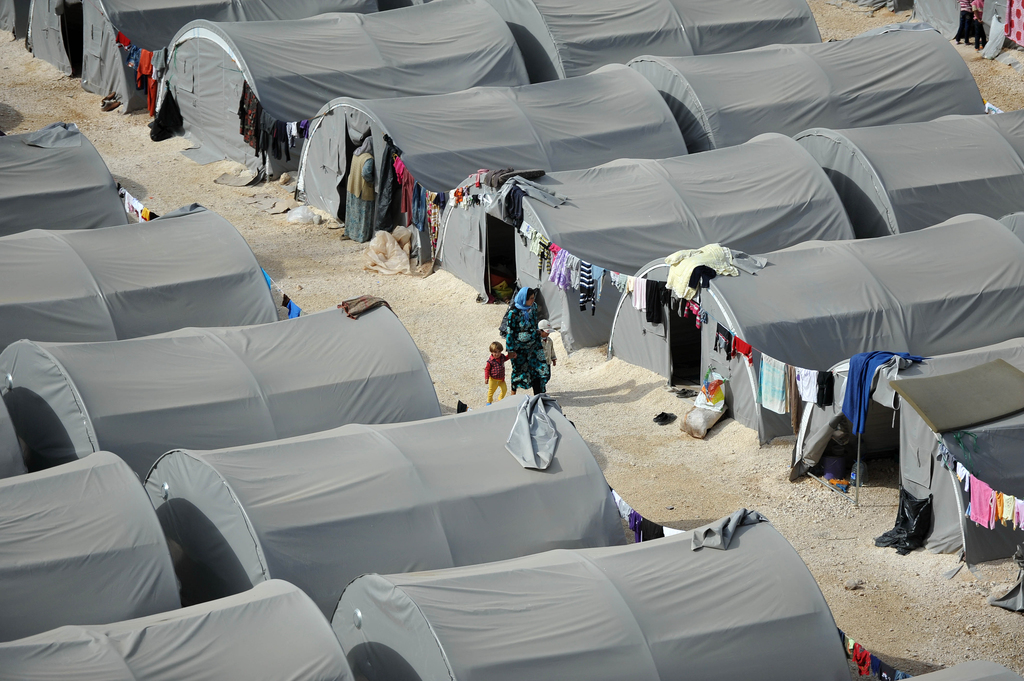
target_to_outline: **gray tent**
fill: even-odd
[[[899,450],[900,484],[915,498],[933,497],[932,522],[924,547],[935,552],[953,553],[964,549],[967,562],[971,564],[1012,556],[1018,544],[1024,544],[1024,531],[996,525],[995,529],[982,528],[964,516],[971,498],[954,474],[945,468],[939,460],[939,444],[935,434],[913,407],[905,404],[899,406],[897,423],[893,409],[892,392],[885,379],[879,378],[861,443],[862,456]],[[977,436],[977,441],[967,440],[968,451],[966,455],[951,433],[943,434],[944,443],[954,458],[969,466],[978,477],[998,491],[1024,498],[1024,471],[1020,454],[1024,433],[1024,415],[1019,413],[965,429]],[[970,369],[999,358],[1024,370],[1024,338],[1015,338],[1006,342],[949,354],[932,356],[920,363],[899,371],[898,379],[939,376]],[[827,448],[832,432],[842,420],[841,405],[850,364],[844,360],[831,368],[836,380],[837,404],[825,408],[809,407],[802,420],[795,455],[810,464],[818,461]]]
[[[796,140],[807,149],[831,178],[846,208],[858,237],[872,237],[917,230],[967,212],[979,213],[997,218],[1024,207],[1024,110],[1002,114],[971,116],[950,116],[929,122],[843,130],[811,129],[796,135]]]
[[[519,397],[475,412],[412,423],[381,426],[354,425],[292,439],[207,452],[173,451],[159,458],[145,482],[169,541],[183,551],[177,568],[184,601],[205,600],[237,592],[271,578],[287,579],[304,590],[329,618],[346,584],[365,572],[402,572],[476,564],[558,548],[581,548],[625,543],[621,522],[601,470],[581,437],[555,407],[546,408],[559,436],[553,464],[544,471],[526,469],[504,447],[525,398]]]
[[[38,227],[57,229],[86,229],[129,223],[119,196],[116,185],[100,154],[74,124],[56,123],[36,132],[0,137],[0,237]]]
[[[118,340],[171,331],[187,326],[237,326],[277,321],[276,306],[258,262],[237,230],[220,216],[195,204],[147,223],[124,225],[92,230],[53,231],[33,230],[0,238],[0,349],[23,337],[38,341],[69,342]]]
[[[726,378],[726,400],[736,420],[758,431],[761,442],[793,432],[790,416],[771,413],[757,404],[761,352],[783,363],[821,372],[857,353],[875,350],[904,351],[926,356],[962,351],[1024,335],[1024,244],[997,221],[976,214],[955,218],[926,230],[876,239],[835,242],[810,242],[765,255],[769,265],[755,275],[718,276],[699,300],[712,321],[701,329],[702,374],[710,365]],[[752,366],[741,354],[729,359],[712,349],[718,324],[755,348]]]
[[[331,622],[354,671],[371,681],[411,681],[421,679],[529,679],[536,681],[571,679],[607,680],[734,679],[849,681],[850,673],[834,620],[817,584],[795,550],[769,523],[738,526],[726,551],[713,548],[692,549],[694,531],[625,547],[554,551],[502,562],[423,573],[362,576],[347,587]]]
[[[984,661],[970,661],[948,668],[915,677],[929,681],[1021,681],[1022,677],[1003,666],[992,662]]]
[[[175,447],[215,448],[274,440],[353,423],[397,422],[440,416],[440,408],[426,366],[409,334],[391,311],[380,307],[352,321],[341,309],[257,326],[204,329],[191,328],[144,338],[103,343],[54,343],[15,342],[0,355],[0,375],[11,374],[14,387],[3,396],[17,432],[39,465],[74,460],[104,448],[120,455],[143,478],[157,457]]]
[[[0,0],[0,31],[11,32],[15,39],[24,39],[27,35],[29,9],[31,0]]]
[[[1009,229],[1023,241],[1024,241],[1024,212],[1017,212],[1005,216],[1000,219],[1000,222]]]
[[[572,0],[488,0],[508,22],[521,47],[532,82],[539,82],[583,75],[609,63],[624,63],[637,55],[681,56],[732,51],[778,43],[820,43],[820,33],[805,0],[742,0],[731,3],[709,3],[695,0],[591,0],[583,4]]]
[[[154,510],[136,476],[121,459],[105,451],[65,466],[0,481],[0,581],[5,586],[0,592],[0,641],[8,641],[69,624],[99,624],[163,612],[181,607],[170,554]],[[0,676],[6,666],[0,662]]]
[[[646,262],[683,248],[695,248],[717,241],[748,252],[765,252],[813,239],[830,240],[853,238],[853,230],[836,193],[819,167],[799,145],[782,135],[765,135],[739,147],[657,161],[621,160],[586,170],[554,173],[536,181],[541,188],[569,197],[557,207],[528,195],[523,198],[524,221],[580,259],[610,270],[632,274]],[[443,216],[444,234],[439,248],[444,268],[474,286],[484,298],[491,292],[486,275],[506,268],[523,285],[541,288],[544,311],[570,350],[608,343],[619,294],[607,279],[595,313],[579,310],[577,291],[559,289],[545,276],[538,277],[538,259],[501,219],[499,199],[497,218],[481,206],[448,208]],[[470,184],[467,191],[480,192]]]
[[[675,115],[691,153],[740,144],[761,133],[774,132],[793,135],[813,126],[847,128],[931,120],[943,114],[984,114],[984,104],[973,76],[955,49],[935,31],[900,31],[877,36],[809,45],[776,45],[737,53],[694,57],[639,57],[628,63],[656,86]]]
[[[329,12],[376,12],[377,0],[189,0],[68,0],[61,2],[50,0],[33,0],[30,17],[29,38],[34,55],[51,63],[67,75],[81,75],[83,89],[98,94],[116,92],[126,111],[145,107],[146,93],[135,88],[135,69],[127,67],[124,51],[117,46],[116,38],[120,31],[137,47],[153,52],[166,48],[179,29],[190,21],[205,19],[216,21],[258,21],[298,19]]]
[[[467,176],[481,168],[539,168],[550,172],[592,166],[622,157],[650,158],[686,154],[685,144],[669,109],[655,89],[643,77],[622,65],[605,67],[596,73],[562,81],[515,87],[476,88],[452,94],[363,101],[338,97],[323,107],[310,127],[310,135],[304,147],[298,175],[299,189],[310,204],[336,215],[344,197],[339,195],[339,182],[346,174],[348,160],[343,152],[346,137],[357,140],[371,130],[378,169],[383,161],[386,133],[402,151],[402,159],[414,178],[429,191],[448,191],[458,186]]]
[[[205,162],[227,158],[256,167],[260,164],[255,152],[240,136],[237,111],[244,83],[248,83],[267,114],[279,121],[289,122],[310,119],[329,100],[342,96],[369,99],[448,93],[482,85],[511,86],[530,82],[517,45],[503,19],[484,0],[442,0],[428,4],[375,14],[330,14],[294,21],[216,23],[204,20],[191,22],[178,32],[171,44],[167,85],[180,108],[188,135],[203,145],[200,152],[189,150],[189,157]],[[291,161],[268,158],[274,168],[296,168],[300,151],[290,151]]]
[[[309,681],[351,681],[352,676],[342,650],[327,621],[305,594],[294,586],[282,581],[269,581],[248,592],[206,604],[107,625],[68,626],[0,645],[0,681],[17,681],[70,678],[80,681],[221,681],[227,679]]]

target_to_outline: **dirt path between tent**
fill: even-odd
[[[983,568],[981,581],[965,569],[948,581],[942,574],[957,565],[955,557],[918,552],[905,557],[874,547],[872,539],[893,525],[898,497],[894,465],[875,464],[858,509],[808,479],[794,485],[786,481],[791,443],[781,441],[759,449],[754,433],[730,420],[716,427],[704,442],[681,436],[676,426],[658,427],[650,419],[661,410],[682,414],[687,402],[665,391],[661,377],[615,360],[607,362],[601,347],[561,358],[549,387],[589,443],[609,480],[644,516],[682,528],[692,528],[744,506],[761,510],[794,545],[819,583],[840,627],[895,667],[915,674],[972,659],[991,659],[1024,673],[1024,618],[987,605],[984,597],[1016,576],[1009,560]],[[263,266],[306,312],[319,311],[363,292],[387,298],[426,357],[442,405],[450,413],[459,399],[479,408],[485,400],[480,372],[503,309],[477,304],[471,288],[442,271],[428,278],[379,276],[362,270],[361,248],[323,226],[295,226],[244,201],[254,195],[287,198],[288,192],[278,184],[241,190],[213,184],[213,179],[237,166],[224,162],[201,167],[177,153],[191,144],[181,139],[151,144],[144,115],[101,114],[98,96],[89,94],[44,62],[32,59],[18,42],[1,42],[0,47],[0,129],[9,132],[31,131],[56,120],[76,122],[100,151],[115,177],[145,204],[159,213],[196,201],[229,218],[248,241]],[[988,100],[1006,110],[1024,108],[1024,79],[1008,66],[983,60],[971,49],[959,48]],[[819,0],[810,1],[825,40],[847,38],[871,27],[906,19],[883,10],[871,17],[847,4],[844,10]],[[847,591],[843,584],[852,578],[864,581],[862,589]],[[40,206],[40,225],[45,226],[46,206]]]

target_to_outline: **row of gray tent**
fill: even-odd
[[[560,440],[555,456],[558,466],[544,472],[526,470],[503,449],[504,432],[516,418],[518,404],[491,410],[387,427],[350,426],[311,438],[295,438],[252,448],[172,453],[154,467],[146,487],[157,506],[155,513],[129,466],[105,451],[78,462],[0,482],[0,521],[20,531],[0,537],[4,617],[0,625],[0,679],[52,678],[73,672],[76,679],[156,681],[184,678],[409,681],[440,678],[668,679],[685,669],[691,678],[849,679],[848,665],[832,616],[813,578],[791,546],[771,525],[744,511],[692,532],[625,547],[617,513],[597,464],[570,424],[552,409]],[[942,681],[1019,681],[1020,677],[998,665],[977,661],[922,677]],[[221,597],[180,608],[174,570],[225,590]],[[408,574],[387,572],[430,566],[463,566]],[[387,523],[383,532],[368,520]]]
[[[529,86],[477,88],[443,95],[369,100],[338,98],[322,108],[311,125],[298,170],[299,193],[308,203],[343,218],[344,190],[351,150],[369,133],[378,168],[387,152],[384,137],[392,139],[410,173],[427,191],[451,191],[479,168],[536,168],[551,172],[586,169],[618,159],[666,158],[737,144],[768,131],[792,135],[815,125],[854,127],[926,121],[942,115],[984,113],[984,105],[973,78],[954,48],[933,31],[895,31],[884,34],[809,46],[777,46],[724,55],[667,58],[639,57],[627,67],[609,65],[587,76]],[[469,282],[478,285],[482,272]]]
[[[188,154],[201,163],[226,158],[257,168],[264,162],[240,136],[235,111],[245,82],[260,101],[264,111],[278,121],[310,120],[327,101],[340,97],[369,100],[451,93],[479,86],[517,86],[584,75],[608,63],[623,62],[641,54],[680,56],[737,50],[774,43],[817,43],[820,39],[805,0],[750,0],[728,7],[683,0],[642,0],[571,3],[542,0],[437,0],[428,4],[373,14],[329,14],[298,21],[254,22],[194,21],[185,25],[170,42],[165,88],[181,110],[185,132],[204,147]],[[274,172],[297,167],[298,151],[287,158],[266,158]]]

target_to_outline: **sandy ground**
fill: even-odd
[[[990,659],[1024,673],[1024,617],[986,605],[985,596],[1010,584],[1017,572],[1008,560],[983,566],[980,580],[965,569],[948,581],[942,574],[956,566],[956,557],[919,552],[905,557],[873,546],[873,538],[893,526],[898,495],[895,465],[883,462],[871,465],[871,486],[865,489],[858,509],[809,479],[793,485],[787,479],[791,443],[783,441],[759,448],[755,433],[730,420],[720,423],[703,442],[682,436],[676,426],[658,427],[650,419],[662,410],[682,414],[688,403],[667,392],[660,376],[615,360],[606,362],[604,347],[561,357],[549,387],[588,442],[611,484],[645,516],[681,528],[692,528],[744,506],[762,511],[797,549],[818,582],[841,628],[895,667],[915,674],[973,659]],[[486,398],[480,371],[504,309],[476,303],[474,290],[443,271],[426,278],[380,276],[362,270],[361,248],[323,226],[296,226],[242,201],[254,195],[288,198],[280,184],[244,189],[215,186],[213,179],[237,166],[228,162],[199,166],[178,153],[191,145],[184,139],[150,143],[146,115],[102,114],[99,99],[40,60],[34,60],[18,42],[0,42],[0,130],[26,132],[57,120],[76,122],[100,151],[115,177],[146,204],[159,213],[196,201],[229,218],[248,241],[262,265],[306,312],[320,311],[356,294],[371,293],[387,298],[412,335],[428,363],[442,406],[451,413],[459,399],[479,408]],[[983,96],[1005,110],[1024,107],[1024,79],[1009,67],[979,58],[973,49],[958,48],[978,81]],[[844,39],[874,26],[907,19],[883,10],[870,15],[845,2],[843,8],[818,0],[809,0],[825,39]],[[849,592],[843,585],[849,579],[863,580],[864,588]],[[39,214],[41,227],[46,223],[44,206]]]

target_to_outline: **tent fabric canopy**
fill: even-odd
[[[958,215],[971,212],[997,218],[1024,207],[1024,161],[1019,153],[1024,150],[1024,110],[1002,114],[970,116],[947,116],[934,121],[842,130],[815,128],[802,132],[795,137],[819,163],[833,181],[859,237],[875,237],[918,230]]]
[[[181,109],[186,132],[208,149],[205,153],[256,166],[259,161],[253,149],[241,137],[235,110],[245,81],[254,90],[265,112],[280,122],[308,120],[330,99],[342,96],[370,99],[426,95],[459,91],[478,86],[515,86],[530,82],[518,48],[503,19],[484,0],[443,0],[375,14],[337,13],[291,21],[243,22],[193,21],[182,28],[173,41],[167,83]],[[291,151],[292,161],[272,159],[274,165],[295,169],[300,151]]]
[[[1024,242],[1024,212],[1018,212],[1003,216],[999,221]]]
[[[691,153],[740,144],[761,133],[772,132],[794,135],[811,127],[851,128],[931,120],[942,114],[984,114],[984,104],[973,76],[954,48],[935,31],[899,31],[882,35],[809,45],[774,45],[747,51],[697,57],[639,57],[628,63],[656,86],[675,115]]]
[[[1003,666],[989,661],[970,661],[948,668],[915,677],[929,681],[1021,681],[1022,677]]]
[[[214,448],[274,440],[353,423],[397,422],[440,416],[440,409],[426,365],[408,333],[390,309],[379,308],[353,320],[335,310],[269,324],[222,328],[190,328],[148,337],[103,343],[40,343],[18,340],[0,355],[0,371],[12,374],[14,389],[3,396],[18,433],[39,460],[50,463],[84,457],[103,448],[122,456],[142,479],[158,456],[176,447]]]
[[[853,229],[828,178],[798,144],[780,135],[768,134],[737,147],[709,153],[654,161],[644,160],[615,161],[592,169],[551,174],[537,183],[570,198],[566,203],[554,207],[526,195],[523,200],[524,220],[561,247],[585,261],[617,272],[632,273],[645,263],[678,250],[718,243],[749,253],[766,252],[806,241],[853,239]],[[615,309],[613,291],[606,292],[595,313],[579,311],[575,291],[562,291],[546,277],[537,278],[538,259],[517,241],[516,263],[522,282],[540,286],[550,320],[561,331],[563,342],[571,349],[600,345],[609,340]]]
[[[714,278],[700,302],[713,319],[762,353],[788,365],[824,372],[857,353],[879,350],[931,356],[999,342],[1024,334],[1024,244],[997,221],[980,215],[964,215],[920,231],[886,237],[837,242],[810,242],[764,255],[769,264],[756,274]],[[729,359],[712,351],[715,323],[702,327],[702,370],[712,365],[726,378],[726,399],[736,420],[758,430],[761,442],[794,432],[789,415],[777,415],[761,408],[756,400],[758,382],[757,359],[752,367],[742,355]]]
[[[744,0],[740,2],[710,3],[703,0],[669,0],[677,11],[694,54],[703,55],[737,51],[775,44],[821,43],[821,36],[814,17],[806,0]]]
[[[673,55],[688,55],[694,53],[677,13],[668,0],[592,0],[582,3],[571,0],[487,0],[508,23],[519,44],[532,82],[536,83],[585,75],[606,64],[623,63],[641,53]]]
[[[167,47],[179,29],[189,22],[201,19],[223,22],[254,22],[299,19],[334,12],[373,13],[378,9],[376,0],[233,0],[229,3],[222,0],[90,0],[98,3],[104,15],[115,30],[121,32],[135,45],[143,49],[154,51]]]
[[[0,681],[23,681],[27,679],[66,678],[71,672],[78,681],[176,681],[180,679],[276,679],[292,681],[352,681],[353,677],[341,648],[327,621],[304,592],[289,583],[274,579],[238,595],[168,613],[102,625],[68,626],[0,645]]]
[[[128,219],[118,195],[116,184],[99,153],[75,124],[56,123],[38,132],[0,137],[0,237],[39,227],[54,229],[85,229],[127,224]]]
[[[287,579],[309,594],[328,618],[333,613],[344,586],[364,572],[403,572],[488,562],[556,548],[607,546],[625,542],[621,523],[603,475],[584,441],[555,407],[547,410],[559,434],[554,463],[544,472],[524,469],[505,448],[522,396],[475,412],[409,423],[370,426],[354,425],[284,440],[204,452],[177,450],[158,459],[145,483],[169,540],[180,547],[190,564],[203,566],[200,575],[214,575],[223,594],[215,592],[208,578],[195,583],[183,578],[183,595],[194,587],[204,592],[195,598],[217,597],[272,578]]]
[[[7,528],[0,535],[0,580],[5,586],[0,592],[0,641],[14,640],[68,624],[100,624],[177,609],[180,605],[171,558],[157,518],[138,478],[122,460],[107,452],[99,452],[89,458],[52,469],[0,480],[0,527]],[[0,678],[6,668],[0,660]]]
[[[623,65],[605,67],[596,73],[567,80],[516,87],[475,88],[452,94],[363,101],[346,98],[335,99],[321,109],[303,151],[299,172],[299,186],[310,204],[338,214],[338,182],[345,172],[346,159],[338,159],[347,134],[357,138],[370,129],[378,168],[383,161],[384,134],[388,134],[402,151],[402,159],[414,178],[429,191],[450,191],[478,168],[539,168],[550,172],[587,167],[623,157],[651,158],[686,154],[685,143],[664,100],[646,80]]]
[[[832,615],[814,579],[793,548],[768,522],[740,527],[727,550],[691,550],[693,532],[624,547],[554,551],[496,563],[421,573],[361,576],[347,587],[331,622],[355,672],[372,681],[426,679],[631,679],[646,680],[675,679],[686,669],[686,679],[848,680],[849,670]]]
[[[155,334],[189,326],[231,326],[276,322],[278,313],[261,269],[248,245],[234,227],[220,216],[195,204],[152,221],[90,230],[51,231],[33,230],[0,238],[0,349],[21,338],[54,342],[110,341]]]

